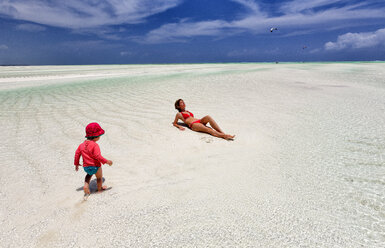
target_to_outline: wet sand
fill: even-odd
[[[2,127],[0,153],[0,242],[7,247],[378,247],[385,246],[385,63],[299,63],[261,64],[131,65],[11,67],[0,67],[0,123]],[[91,194],[87,201],[83,201],[84,171],[75,172],[73,162],[74,151],[83,140],[85,125],[96,120],[106,131],[99,142],[103,156],[114,161],[114,166],[103,165],[105,184],[113,188],[100,194]],[[211,115],[225,132],[236,135],[235,141],[227,141],[189,130],[180,131],[171,125],[176,113],[173,106],[177,98],[185,99],[187,109],[197,117]]]

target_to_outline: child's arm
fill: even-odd
[[[107,162],[106,163],[111,166],[112,166],[113,162],[111,160],[107,160]]]
[[[106,164],[112,165],[112,161],[109,160],[103,157],[101,154],[99,146],[95,143],[95,146],[94,146],[92,151],[94,159],[95,159],[102,163],[103,164],[108,163]]]
[[[79,164],[81,154],[80,150],[80,146],[79,146],[76,151],[75,154],[74,160],[75,170],[78,171],[80,163]]]

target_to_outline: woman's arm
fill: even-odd
[[[174,126],[181,130],[185,130],[185,128],[177,124],[177,122],[179,119],[183,120],[182,117],[181,113],[177,113],[174,120],[173,125]]]

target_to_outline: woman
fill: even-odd
[[[194,131],[200,132],[204,132],[223,139],[230,140],[234,139],[235,135],[233,135],[225,134],[220,128],[211,116],[206,116],[201,119],[196,119],[192,113],[186,110],[185,109],[185,104],[183,100],[182,99],[178,99],[175,103],[175,108],[179,111],[176,115],[174,120],[173,125],[181,130],[184,130],[185,128],[177,124],[177,122],[179,119],[181,120],[186,124]],[[208,122],[212,128],[205,126]]]

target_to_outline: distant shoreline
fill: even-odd
[[[296,64],[301,63],[299,64],[306,63],[384,63],[385,61],[385,60],[376,60],[372,61],[281,61],[259,62],[213,62],[191,63],[149,63],[127,64],[1,64],[0,67],[26,66],[91,66],[112,65],[183,65],[206,64],[269,64],[273,63],[278,64]]]

